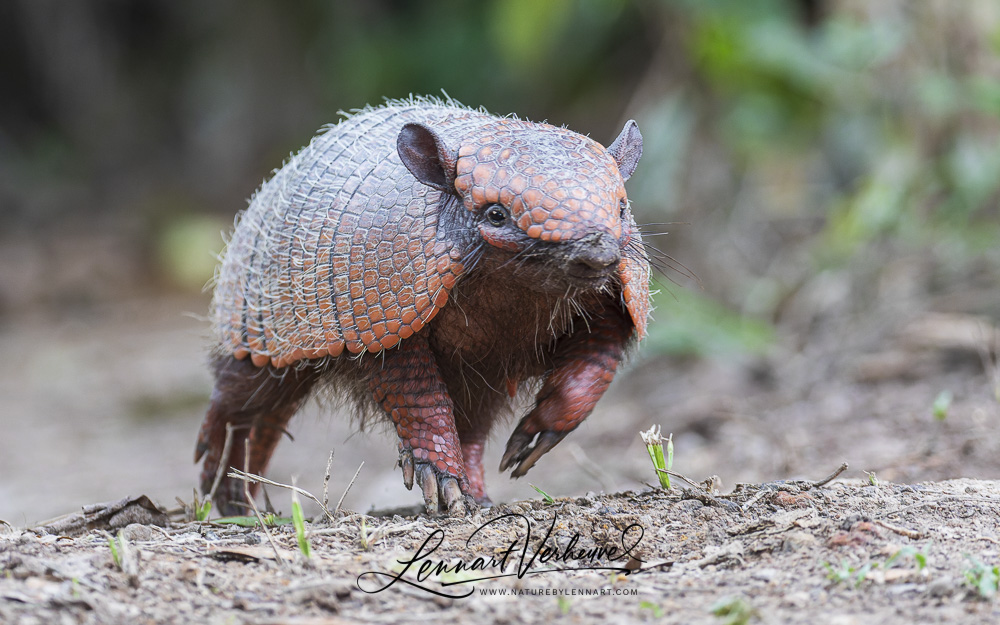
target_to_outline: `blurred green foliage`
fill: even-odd
[[[724,356],[742,353],[760,354],[770,345],[774,338],[773,328],[764,321],[736,313],[718,302],[699,294],[694,290],[666,286],[654,281],[654,299],[658,313],[654,311],[654,323],[650,324],[649,334],[642,347],[650,354],[670,354],[680,356]]]
[[[703,75],[722,104],[719,138],[737,155],[749,161],[772,157],[789,159],[827,143],[828,158],[843,158],[856,173],[830,207],[819,206],[831,216],[828,244],[841,253],[874,236],[899,228],[901,220],[925,217],[936,225],[967,226],[981,219],[995,227],[1000,173],[1000,150],[997,145],[997,120],[1000,116],[1000,85],[997,74],[941,65],[953,51],[945,49],[930,53],[920,49],[929,43],[957,47],[958,41],[927,41],[951,35],[945,22],[940,33],[923,33],[921,29],[936,28],[933,12],[896,6],[881,17],[873,6],[868,16],[850,12],[831,15],[813,29],[804,29],[796,23],[788,2],[679,2],[691,11],[692,33],[688,49],[696,70]],[[997,69],[998,56],[995,43],[1000,31],[995,9],[991,27],[980,32],[979,50],[988,66]],[[971,3],[941,12],[974,15],[985,6]],[[958,59],[954,65],[975,64],[973,58]],[[932,202],[928,215],[916,212]],[[963,33],[974,40],[975,30]]]
[[[678,47],[694,80],[683,88],[681,119],[695,110],[697,137],[681,140],[688,145],[708,144],[727,170],[719,177],[734,186],[722,197],[728,216],[715,222],[744,249],[722,262],[708,254],[699,259],[706,265],[721,264],[705,281],[709,289],[743,312],[753,308],[764,320],[780,321],[789,301],[835,272],[846,273],[849,286],[879,275],[877,267],[908,262],[923,271],[920,297],[931,297],[942,288],[935,265],[948,265],[953,278],[970,280],[974,271],[984,272],[995,285],[1000,262],[1000,110],[997,93],[1000,88],[1000,6],[987,3],[892,3],[675,0],[671,4],[685,22]],[[650,352],[715,351],[727,343],[752,352],[766,342],[768,334],[756,326],[746,334],[745,318],[697,309],[685,294],[675,302],[656,300],[665,320],[653,328]],[[802,225],[796,236],[763,237],[755,243],[729,230],[749,224],[761,230]],[[822,17],[806,25],[797,9],[808,3],[822,8]],[[703,201],[690,192],[679,201]],[[863,296],[866,287],[856,286],[850,291]],[[969,285],[952,284],[946,288],[960,291]],[[647,201],[658,192],[643,189]]]
[[[227,231],[227,224],[216,218],[203,215],[182,215],[172,217],[159,233],[158,246],[160,264],[168,274],[169,279],[177,286],[192,290],[204,288],[214,273],[223,244],[220,234]]]

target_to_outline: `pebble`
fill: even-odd
[[[773,568],[763,568],[751,571],[751,578],[766,582],[772,582],[778,574],[777,570]]]
[[[929,596],[936,598],[944,598],[953,595],[957,589],[957,585],[954,579],[949,576],[945,576],[934,580],[927,584],[927,592]]]
[[[149,526],[136,523],[128,525],[121,530],[127,541],[134,542],[150,541],[154,539],[154,535],[153,531]]]
[[[809,593],[804,591],[798,591],[787,594],[781,601],[782,605],[790,607],[803,607],[810,604],[811,600]]]

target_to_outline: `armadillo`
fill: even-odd
[[[649,312],[649,262],[624,189],[642,154],[642,137],[635,122],[630,120],[609,147],[562,127],[494,115],[447,100],[413,97],[354,112],[321,132],[262,185],[238,220],[218,268],[212,306],[214,391],[198,438],[195,461],[202,460],[201,488],[208,493],[221,465],[263,472],[290,419],[317,386],[327,386],[358,405],[361,413],[389,418],[398,436],[398,461],[407,489],[417,480],[428,512],[459,514],[489,501],[484,484],[483,449],[494,425],[512,412],[518,396],[532,405],[511,434],[499,468],[519,478],[591,413],[630,347],[645,334]],[[215,494],[216,507],[233,514],[245,505],[243,484],[226,476]],[[228,458],[222,457],[228,423],[233,433]]]

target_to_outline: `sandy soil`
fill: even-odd
[[[788,482],[741,488],[729,495],[714,497],[694,491],[641,490],[608,495],[503,504],[460,519],[349,514],[307,527],[313,556],[304,558],[289,525],[272,529],[274,545],[258,530],[197,523],[174,523],[165,528],[130,523],[122,531],[127,547],[118,546],[120,565],[112,557],[106,532],[95,530],[79,535],[65,528],[53,536],[9,528],[0,539],[0,622],[9,623],[63,622],[80,623],[207,622],[249,623],[448,622],[535,623],[565,616],[575,622],[764,623],[830,623],[997,622],[1000,606],[967,581],[981,563],[1000,560],[1000,482],[956,480],[916,485]],[[460,562],[470,569],[454,571]]]

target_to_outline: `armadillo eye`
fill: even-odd
[[[625,216],[624,215],[628,207],[628,200],[625,198],[621,198],[619,202],[621,215]]]
[[[484,214],[487,221],[492,225],[498,227],[503,225],[506,223],[509,216],[508,211],[502,206],[498,204],[493,204],[487,208]]]

